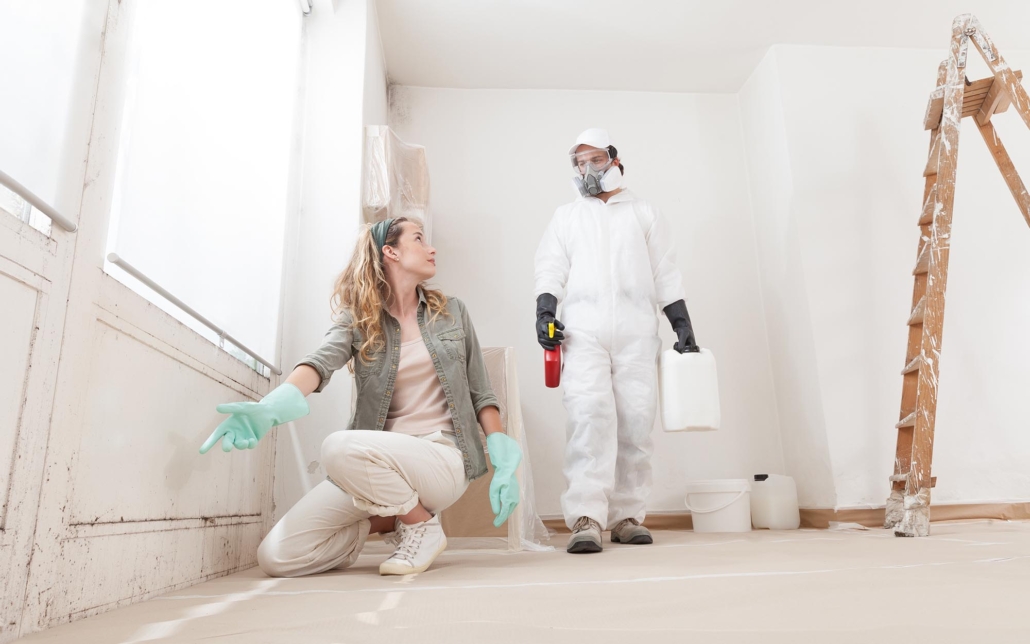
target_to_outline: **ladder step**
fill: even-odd
[[[943,111],[943,107],[945,87],[939,85],[930,95],[924,117],[924,130],[931,130],[936,128],[940,125]]]
[[[905,482],[909,476],[906,474],[899,474],[897,475],[893,475],[889,477],[889,482]],[[933,476],[931,479],[931,488],[936,488],[937,477]]]
[[[929,225],[933,223],[935,204],[936,200],[937,186],[936,181],[931,188],[923,207],[919,221],[919,225]]]
[[[917,303],[911,313],[908,323],[909,326],[915,326],[923,323],[925,310],[925,300],[926,296],[924,295]]]
[[[929,272],[930,254],[930,243],[926,241],[920,251],[917,262],[912,274],[915,275],[925,274]]]
[[[994,114],[1005,112],[1011,104],[1011,100],[1008,93],[1003,86],[1003,83],[995,81],[991,76],[992,83],[990,89],[986,95],[975,117],[978,124],[982,126],[987,124]],[[1022,72],[1017,70],[1015,74],[1018,79],[1022,79]]]
[[[1006,110],[1008,106],[1008,92],[1004,90],[1001,83],[997,83],[994,75],[971,83],[966,87],[963,98],[962,111],[962,117],[975,116],[982,111],[986,114],[990,114]],[[1022,72],[1017,70],[1013,73],[1018,79],[1022,79]],[[995,103],[999,96],[1005,104]],[[1002,107],[998,111],[996,107]]]
[[[902,375],[906,375],[910,373],[917,372],[924,363],[923,359],[921,355],[919,355],[912,359],[905,367],[902,372]]]
[[[924,178],[938,173],[938,164],[939,150],[941,142],[941,132],[938,132],[934,139],[923,174]]]
[[[987,96],[994,85],[995,77],[986,78],[971,82],[965,86],[963,94],[963,116],[969,116],[979,111]],[[924,117],[924,130],[932,130],[940,127],[943,110],[945,86],[937,86],[930,95]],[[1022,77],[1021,71],[1014,72],[1018,78]]]
[[[896,424],[896,428],[901,429],[907,427],[914,427],[916,419],[916,412],[913,412]]]

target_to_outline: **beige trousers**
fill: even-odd
[[[260,544],[257,555],[258,566],[271,577],[292,577],[308,575],[351,566],[362,550],[370,529],[369,516],[394,516],[408,513],[420,502],[430,512],[435,514],[456,502],[468,486],[461,453],[452,439],[439,432],[422,437],[384,431],[351,430],[334,432],[322,444],[322,461],[330,479],[319,484],[307,494],[282,517]]]

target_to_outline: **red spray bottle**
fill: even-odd
[[[562,368],[561,349],[560,345],[553,349],[544,351],[545,385],[549,388],[559,388]],[[553,338],[555,329],[553,322],[548,325],[549,337]]]

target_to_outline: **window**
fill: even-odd
[[[51,229],[51,220],[34,208],[18,195],[0,184],[0,210],[21,220],[45,235],[49,236]]]
[[[89,12],[87,0],[66,0],[59,3],[18,0],[0,3],[0,169],[24,186],[43,201],[61,210],[58,194],[62,178],[62,167],[67,168],[70,154],[77,152],[68,137],[75,114],[73,100],[77,80],[84,72],[80,67],[88,57],[81,55],[85,18]],[[50,235],[50,220],[0,184],[0,210],[25,222],[46,235]],[[74,221],[77,213],[62,212]]]
[[[301,45],[301,13],[295,0],[149,0],[137,3],[129,54],[108,249],[269,362],[275,362],[286,215],[290,208],[289,191]],[[205,336],[217,341],[217,335],[110,263],[107,271]]]

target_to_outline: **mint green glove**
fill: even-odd
[[[216,429],[199,449],[203,455],[221,438],[223,451],[230,452],[234,446],[238,449],[252,449],[263,436],[273,427],[303,417],[309,413],[309,406],[303,394],[294,384],[284,383],[269,393],[260,402],[238,402],[218,405],[216,409],[219,413],[232,415],[220,423]]]
[[[519,502],[519,483],[515,475],[517,469],[522,459],[522,452],[517,442],[501,432],[495,432],[487,436],[487,444],[490,460],[494,468],[493,476],[489,492],[492,510],[495,515],[494,527],[499,527],[507,520]]]

